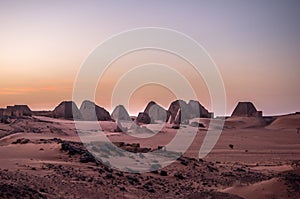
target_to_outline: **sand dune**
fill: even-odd
[[[300,129],[300,114],[292,114],[294,115],[289,115],[277,117],[267,128],[272,129]]]
[[[261,117],[231,117],[226,119],[224,127],[227,128],[231,129],[234,128],[249,128],[264,127],[266,124],[265,120]]]

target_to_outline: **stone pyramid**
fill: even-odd
[[[54,118],[58,118],[71,119],[81,120],[82,118],[82,116],[76,104],[72,101],[63,101],[53,110],[52,114]]]
[[[151,120],[151,123],[155,123],[156,120],[160,120],[164,122],[168,121],[167,120],[167,111],[159,105],[157,104],[153,101],[149,102],[144,111],[145,114],[146,112],[149,116]]]
[[[84,120],[89,121],[110,121],[111,119],[111,117],[108,111],[101,107],[97,105],[93,102],[86,100],[82,102],[80,109],[80,111]]]
[[[262,116],[262,112],[257,110],[253,104],[252,102],[239,102],[233,112],[231,116],[246,117],[260,117]]]
[[[123,105],[119,105],[117,106],[116,106],[111,115],[111,118],[116,121],[118,120],[125,121],[131,121],[131,119],[127,111]]]

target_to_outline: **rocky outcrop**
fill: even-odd
[[[111,119],[111,117],[108,111],[101,107],[97,105],[93,102],[86,100],[84,101],[83,101],[81,105],[80,110],[83,120],[90,121],[110,121]]]
[[[1,198],[34,198],[47,199],[47,197],[39,192],[39,190],[36,190],[28,186],[21,184],[2,184],[1,182],[0,186],[1,194]]]
[[[146,112],[149,116],[151,120],[151,123],[155,123],[156,120],[164,121],[165,122],[167,121],[167,117],[168,115],[166,110],[157,104],[153,101],[149,102],[144,111],[145,114]]]
[[[190,126],[195,127],[201,128],[199,127],[204,128],[205,128],[204,124],[200,123],[201,122],[193,121],[195,122],[192,122],[191,121]]]
[[[239,102],[235,109],[234,110],[231,116],[244,117],[262,117],[262,112],[257,110],[253,104],[252,102]]]
[[[111,115],[111,118],[116,121],[119,120],[127,121],[131,121],[131,119],[127,111],[123,105],[119,105],[117,106],[116,106]]]
[[[1,116],[0,119],[0,123],[9,124],[11,123],[11,119],[7,116]]]
[[[70,101],[63,101],[53,110],[52,114],[54,118],[74,119],[82,120],[82,116],[77,106],[74,102]]]

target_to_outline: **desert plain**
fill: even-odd
[[[92,155],[82,141],[74,120],[36,115],[18,117],[12,118],[8,123],[0,123],[0,198],[233,198],[254,198],[258,199],[277,198],[300,198],[300,136],[299,132],[300,114],[295,113],[271,118],[253,117],[227,117],[220,136],[212,151],[203,158],[199,158],[199,150],[208,131],[207,127],[211,121],[221,118],[195,118],[190,121],[196,121],[204,125],[180,124],[178,128],[172,128],[165,122],[146,124],[140,124],[140,129],[152,129],[152,131],[143,131],[127,133],[118,129],[116,121],[79,121],[83,124],[96,123],[102,127],[100,132],[86,133],[92,136],[104,136],[117,146],[123,146],[124,150],[135,152],[146,152],[161,148],[167,144],[179,133],[184,133],[188,136],[191,129],[196,133],[191,144],[183,154],[169,165],[150,172],[137,172],[114,169],[104,164]],[[145,134],[145,137],[138,137],[133,134]],[[182,128],[182,132],[177,131]]]

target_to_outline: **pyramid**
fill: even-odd
[[[177,112],[174,120],[174,124],[180,124],[181,122],[181,109],[179,108]]]
[[[7,106],[7,108],[5,109],[1,109],[0,112],[0,116],[12,117],[16,118],[24,116],[30,116],[32,115],[32,111],[30,109],[27,105],[15,105],[13,106]]]
[[[168,120],[169,121],[172,123],[174,122],[177,114],[180,108],[180,119],[176,119],[178,120],[175,122],[180,123],[184,122],[189,119],[190,119],[189,110],[189,108],[186,102],[182,100],[174,100],[170,105],[168,111],[169,115]],[[171,118],[171,119],[169,118],[170,116]]]
[[[231,116],[246,117],[260,117],[262,116],[262,112],[257,110],[253,104],[252,102],[239,102],[233,112]]]
[[[188,104],[188,108],[190,116],[188,117],[193,118],[211,118],[213,115],[213,113],[210,113],[205,107],[201,105],[199,101],[191,100],[190,100]]]
[[[111,115],[111,118],[116,121],[118,120],[127,121],[132,121],[127,111],[123,105],[120,105],[116,106]]]
[[[80,109],[81,115],[82,113],[82,118],[87,121],[110,121],[111,119],[111,117],[108,111],[101,107],[97,105],[93,102],[86,100],[82,102]]]
[[[74,119],[80,120],[81,118],[82,120],[82,116],[76,104],[72,101],[63,101],[53,110],[52,114],[54,118]]]
[[[166,122],[167,120],[167,111],[163,108],[157,104],[153,101],[149,102],[144,111],[144,113],[147,113],[151,119],[151,123],[153,123],[157,120],[160,120]]]
[[[27,105],[14,105],[13,109],[15,110],[13,111],[18,111],[22,114],[20,115],[26,116],[30,116],[32,115],[32,111],[30,109]]]
[[[137,123],[150,124],[151,123],[151,119],[149,115],[147,114],[149,113],[141,112],[138,114],[138,116],[136,120]]]

